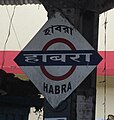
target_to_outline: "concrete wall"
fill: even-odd
[[[108,114],[113,114],[114,116],[114,77],[110,76],[106,77],[106,93],[105,95],[104,89],[105,91],[105,83],[102,81],[104,81],[104,77],[102,76],[101,78],[100,75],[97,79],[97,90],[96,105],[96,119],[101,120],[103,119],[105,114],[104,111],[105,107],[104,109],[104,97],[106,96],[106,116],[107,118]]]

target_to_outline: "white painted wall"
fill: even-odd
[[[11,27],[11,31],[9,39],[7,43],[7,45],[6,49],[9,50],[20,50],[17,40],[18,37],[18,40],[21,46],[21,49],[27,44],[36,33],[42,26],[47,20],[47,13],[43,6],[41,5],[23,5],[21,6],[16,6],[15,13],[13,19],[13,24],[16,34],[14,33],[13,27]],[[5,6],[0,6],[0,42],[0,50],[3,50],[4,48],[4,44],[6,40],[8,32],[9,24],[9,20],[8,11],[11,17],[14,7],[15,6],[7,6],[3,5]],[[114,37],[114,21],[114,9],[107,11],[108,22],[107,25],[107,43],[106,48],[107,46],[107,50],[114,50],[114,44],[112,44]],[[99,46],[98,48],[100,51],[104,50],[104,19],[105,21],[104,13],[100,15],[99,30]],[[17,39],[16,36],[16,35],[17,35]]]
[[[96,119],[103,120],[104,116],[105,114],[106,116],[107,118],[108,114],[113,114],[114,116],[114,77],[109,76],[111,77],[106,77],[106,93],[105,95],[104,88],[104,84],[103,80],[104,82],[104,77],[102,76],[103,77],[98,77],[97,82],[97,90],[96,105]],[[105,109],[104,104],[104,98],[106,95],[106,109]],[[106,110],[106,114],[104,113],[104,109],[105,111]]]
[[[105,35],[104,26],[105,19],[106,17],[105,17],[107,13],[107,30],[106,35],[107,36],[106,43],[106,50],[110,51],[114,51],[114,43],[113,45],[114,37],[114,9],[112,9],[106,12],[106,13],[102,13],[100,16],[99,27],[99,43],[98,41],[99,46],[98,47],[99,51],[104,51],[105,49],[104,45],[105,46],[104,42],[105,43],[104,41],[106,40],[103,38],[105,38],[104,35]]]
[[[13,27],[11,27],[11,29],[10,36],[8,40],[6,49],[9,50],[20,50],[18,43],[19,40],[20,46],[21,44],[21,49],[25,46],[38,31],[43,25],[46,22],[47,18],[47,13],[42,5],[23,5],[21,6],[16,6],[15,12],[14,15],[12,24],[13,24],[16,34],[16,36],[14,32]],[[0,6],[0,50],[2,50],[4,49],[4,45],[8,34],[9,24],[9,18],[8,13],[9,11],[9,13],[11,17],[14,7],[15,6]],[[16,37],[17,34],[17,38]],[[18,40],[16,39],[18,38]],[[8,12],[7,11],[8,9]]]

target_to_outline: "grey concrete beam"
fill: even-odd
[[[114,0],[0,0],[0,5],[16,5],[31,4],[40,4],[42,3],[47,9],[50,8],[51,5],[53,8],[59,8],[57,9],[66,8],[75,8],[85,10],[95,11],[96,12],[101,13],[103,12],[111,9],[114,8]]]

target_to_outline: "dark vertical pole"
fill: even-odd
[[[45,120],[45,118],[67,118],[65,119],[59,119],[62,120],[95,120],[95,112],[96,94],[96,70],[94,70],[81,84],[72,94],[68,99],[63,102],[62,103],[57,109],[53,109],[49,104],[46,100],[45,102],[44,109],[44,119]],[[79,31],[94,48],[96,50],[97,50],[98,38],[98,30],[99,14],[92,11],[82,10],[83,9],[67,8],[61,8],[61,11],[65,16],[75,27],[75,28],[79,30]],[[51,8],[51,9],[48,8],[49,17],[51,17],[56,10],[56,9]],[[60,120],[58,119],[57,119],[55,120]]]
[[[86,104],[85,109],[86,110],[81,110],[84,112],[79,113],[79,109],[77,109],[77,116],[82,115],[80,114],[86,115],[83,117],[87,117],[87,120],[95,120],[95,112],[96,96],[96,70],[94,70],[83,82],[77,89],[76,92],[76,96],[77,96],[76,98],[81,95],[83,99],[83,97],[88,100],[86,100],[82,102],[86,102],[84,103],[82,105],[84,109],[84,104]],[[85,11],[82,16],[82,27],[81,31],[79,30],[89,43],[93,46],[95,50],[97,50],[98,40],[98,28],[99,18],[99,14],[91,11]],[[82,101],[81,100],[78,100],[77,103],[77,107],[78,105],[78,104],[82,104],[81,103],[78,103]],[[80,120],[78,116],[78,119],[76,120]],[[86,119],[82,119],[81,120],[85,120]],[[86,116],[89,115],[90,117]],[[90,102],[88,103],[87,101],[88,101]],[[90,109],[92,111],[89,111]],[[90,107],[92,108],[87,108]],[[88,110],[89,112],[87,113]],[[81,116],[79,117],[81,118]]]

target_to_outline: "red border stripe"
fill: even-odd
[[[4,53],[5,57],[3,69],[7,71],[7,72],[11,72],[17,74],[23,74],[23,72],[20,68],[13,60],[18,54],[20,51],[4,51],[6,52],[0,51],[0,67],[2,67],[3,59],[3,55]],[[114,76],[114,51],[106,51],[106,75],[109,76]],[[97,75],[99,76],[103,76],[105,72],[104,71],[104,66],[105,58],[104,60],[105,51],[99,51],[99,53],[103,58],[103,59],[99,64],[97,67]]]

